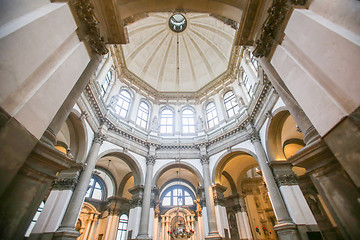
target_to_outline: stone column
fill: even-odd
[[[40,204],[49,190],[52,182],[56,177],[57,173],[73,166],[74,165],[74,161],[54,148],[42,142],[39,142],[33,151],[15,176],[13,180],[0,199],[0,233],[1,239],[22,239],[26,230],[30,223]]]
[[[79,234],[75,229],[76,224],[82,207],[92,174],[95,168],[98,159],[98,155],[100,147],[105,139],[105,136],[101,128],[98,133],[95,134],[92,145],[88,154],[86,163],[87,163],[83,171],[80,176],[79,181],[76,187],[64,217],[62,221],[61,225],[55,234],[55,239],[76,239]]]
[[[309,144],[319,138],[320,138],[319,134],[313,126],[309,119],[304,112],[288,89],[279,75],[272,65],[268,62],[266,58],[257,58],[266,75],[276,91],[279,95],[285,104],[290,113],[295,120],[304,135],[304,140],[306,144]]]
[[[147,157],[146,162],[147,167],[146,170],[145,184],[144,191],[142,206],[140,222],[139,235],[138,233],[137,239],[151,239],[149,236],[149,221],[150,207],[151,199],[152,181],[153,169],[155,162],[156,158],[152,155]]]
[[[315,218],[321,232],[325,239],[334,240],[338,239],[342,239],[341,235],[335,222],[329,214],[329,210],[323,204],[321,200],[318,192],[315,187],[310,178],[310,174],[306,173],[298,178],[299,185],[310,208],[312,213]]]
[[[209,156],[207,155],[202,155],[200,160],[203,167],[204,183],[205,198],[207,214],[209,233],[207,237],[204,239],[221,239],[217,228],[215,212],[213,194],[211,183],[210,173],[209,168]]]
[[[342,239],[360,239],[360,233],[359,229],[360,223],[360,203],[359,205],[360,194],[359,190],[346,172],[342,167],[333,154],[323,141],[316,141],[316,142],[300,150],[294,155],[287,160],[297,166],[304,167],[307,171],[307,173],[315,187],[321,198],[321,200],[329,211],[342,235]]]
[[[49,126],[44,133],[41,140],[53,146],[56,142],[56,136],[69,115],[73,107],[93,75],[98,67],[103,56],[98,55],[94,55],[93,59],[91,59],[87,66],[74,86],[69,94],[56,114]]]
[[[29,239],[37,239],[46,238],[47,235],[52,236],[55,231],[57,230],[60,225],[74,190],[76,186],[82,165],[77,163],[77,166],[72,168],[68,170],[63,171],[57,175],[57,177],[52,183],[52,189],[46,201],[43,209],[30,235]]]
[[[279,190],[276,183],[270,168],[267,162],[267,158],[263,147],[260,141],[260,138],[258,133],[253,127],[250,131],[249,137],[255,149],[256,154],[258,158],[257,160],[263,175],[263,177],[268,189],[269,195],[274,212],[277,219],[278,223],[274,228],[277,232],[280,240],[290,240],[299,239],[298,233],[295,224],[293,223]]]

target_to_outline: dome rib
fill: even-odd
[[[198,88],[198,84],[196,80],[196,76],[192,60],[189,49],[188,48],[188,44],[187,46],[186,39],[183,37],[182,37],[184,44],[186,52],[186,54],[188,58],[190,66],[192,78],[192,82],[195,84],[196,88]]]
[[[149,44],[157,37],[162,33],[166,30],[165,29],[158,32],[157,32],[142,42],[144,43],[138,46],[130,55],[126,60],[126,62],[127,60],[130,64],[134,58],[135,58],[137,54]]]
[[[147,72],[153,60],[157,54],[160,48],[165,41],[169,36],[169,33],[167,33],[162,39],[156,47],[151,53],[149,57],[146,62],[146,63],[141,72],[140,76],[144,76]]]
[[[163,58],[161,67],[160,68],[159,76],[158,78],[157,89],[161,89],[165,67],[168,60],[168,57],[171,46],[174,39],[174,36],[172,36],[167,47],[164,58]]]
[[[201,34],[200,33],[195,31],[191,29],[191,31],[201,39],[209,46],[210,46],[210,48],[214,50],[219,57],[226,66],[226,64],[227,60],[225,56],[222,52],[222,51],[219,50],[218,47],[211,42],[207,39]]]
[[[188,36],[192,43],[195,48],[201,57],[203,62],[204,62],[211,78],[215,78],[216,75],[215,74],[209,62],[205,56],[203,51],[202,50],[195,41],[189,34]]]

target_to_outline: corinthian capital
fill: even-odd
[[[149,155],[146,159],[146,164],[149,165],[154,165],[156,160],[156,156],[152,155],[150,157]]]
[[[209,164],[209,155],[207,154],[203,155],[201,155],[200,160],[202,165],[207,164]]]
[[[99,133],[95,133],[94,136],[93,143],[98,143],[102,144],[104,140],[105,142],[106,138],[105,134],[98,132]]]

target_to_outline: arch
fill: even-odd
[[[212,179],[212,183],[219,183],[221,178],[222,172],[222,170],[229,161],[234,157],[240,155],[248,155],[252,156],[258,163],[258,159],[256,155],[256,154],[251,151],[247,149],[241,148],[233,148],[235,149],[231,149],[231,151],[228,151],[222,154],[216,162],[214,166],[211,178]]]
[[[286,107],[280,107],[273,112],[273,116],[267,124],[265,136],[266,140],[266,148],[270,161],[277,160],[287,160],[287,157],[285,156],[283,143],[282,142],[282,131],[285,123],[291,114]],[[295,142],[303,139],[297,139],[293,138],[291,142]],[[304,146],[303,141],[298,145]]]
[[[156,183],[162,174],[170,169],[175,168],[183,168],[189,171],[195,175],[202,186],[203,184],[203,180],[202,176],[198,170],[192,165],[188,163],[184,162],[179,163],[175,161],[173,161],[164,165],[160,168],[158,169],[153,178],[153,182],[152,184],[155,188],[156,184]]]
[[[194,0],[172,1],[150,0],[134,0],[132,1],[120,1],[117,3],[122,20],[132,17],[137,16],[141,16],[145,15],[149,12],[174,12],[175,9],[181,9],[185,12],[200,12],[213,14],[221,16],[232,20],[238,22],[240,22],[243,9],[245,5],[245,0],[233,1],[199,0]]]
[[[104,167],[100,166],[96,166],[95,169],[96,170],[100,171],[100,173],[99,177],[103,178],[102,180],[104,181],[106,188],[106,197],[112,197],[111,192],[116,195],[117,186],[116,181],[113,175],[109,170]],[[100,175],[105,174],[105,176],[104,178]],[[110,181],[110,183],[107,182],[107,177]],[[110,186],[112,189],[112,191],[111,191],[110,190]]]
[[[232,194],[234,195],[237,194],[237,190],[236,185],[233,179],[229,173],[225,171],[222,171],[222,175],[226,178],[230,185]]]
[[[81,163],[85,161],[86,157],[88,142],[88,136],[87,131],[85,125],[86,124],[84,118],[82,118],[82,114],[77,110],[73,108],[65,122],[69,130],[70,134],[70,146],[68,146],[71,150],[71,155],[72,153],[74,159],[77,163]]]
[[[196,195],[196,187],[189,181],[185,179],[180,179],[180,182],[179,179],[171,179],[163,184],[159,190],[160,194],[159,193],[160,197],[166,189],[172,186],[176,185],[176,183],[180,183],[180,185],[184,185],[184,186],[188,185],[191,191],[193,191],[193,194]]]
[[[123,194],[124,188],[127,182],[133,175],[133,174],[134,173],[130,172],[124,176],[120,184],[119,185],[118,190],[116,195],[119,196],[123,196]]]
[[[144,183],[144,178],[143,174],[142,169],[139,163],[136,159],[135,157],[128,153],[124,153],[124,152],[118,149],[110,149],[103,152],[99,155],[98,154],[98,159],[100,159],[107,156],[111,156],[116,157],[124,161],[130,168],[133,174],[134,178],[134,186],[139,185]]]

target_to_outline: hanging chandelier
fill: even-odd
[[[174,225],[172,229],[168,231],[169,237],[170,235],[171,240],[182,239],[191,238],[189,237],[193,236],[194,232],[191,228],[190,230],[187,229],[185,220],[183,217],[179,216],[179,201],[177,198],[177,209]],[[179,171],[177,171],[178,182],[178,186],[180,186],[180,158],[178,159],[179,165]],[[177,193],[177,197],[178,199],[179,198],[178,194]]]

